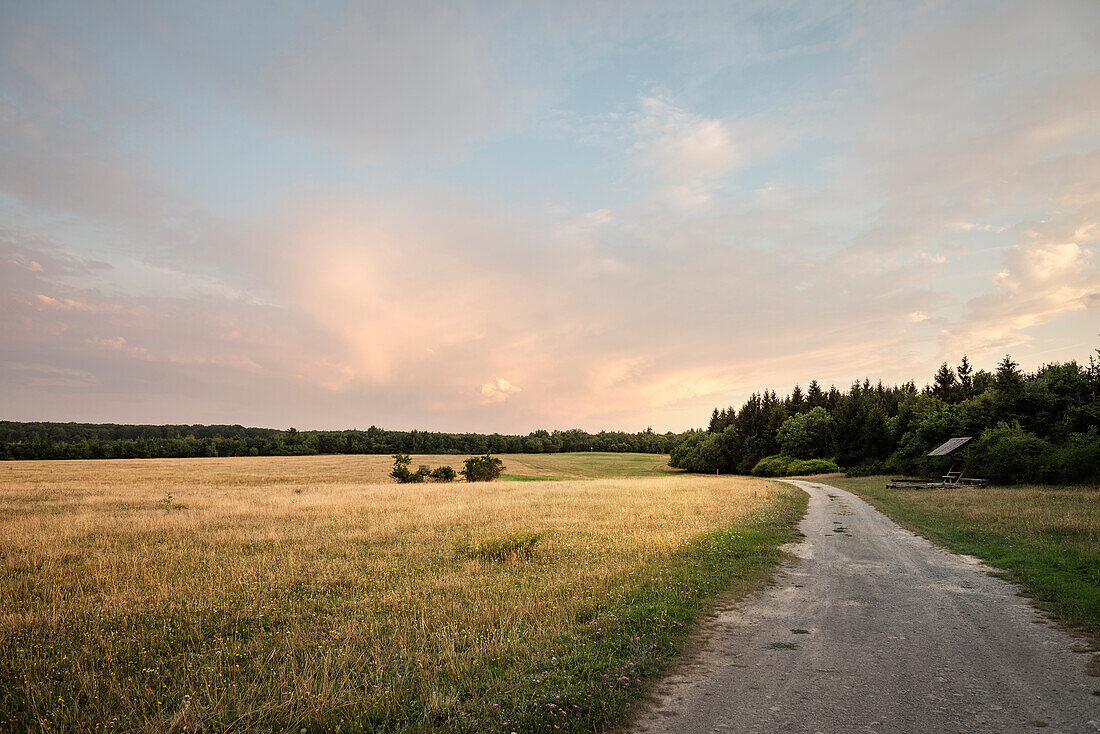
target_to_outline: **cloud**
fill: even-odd
[[[1035,342],[1096,309],[1100,101],[1091,6],[899,5],[868,14],[845,5],[776,20],[764,3],[746,9],[636,13],[626,21],[610,7],[586,5],[538,12],[518,8],[493,22],[471,8],[356,5],[275,13],[240,5],[206,13],[130,7],[110,18],[72,6],[52,22],[4,24],[0,99],[0,302],[4,351],[56,374],[0,366],[0,401],[25,417],[198,420],[327,426],[365,424],[461,430],[519,430],[550,426],[683,428],[754,390],[860,378],[909,379],[949,357]]]
[[[727,367],[696,368],[663,375],[643,386],[640,391],[654,407],[662,407],[686,400],[701,398],[719,399],[736,387],[739,383],[738,376]]]
[[[112,349],[120,350],[124,348],[126,343],[126,338],[119,336],[109,338],[91,337],[85,340],[85,343],[101,346]]]
[[[665,185],[665,196],[675,208],[689,211],[699,209],[710,203],[713,191],[720,181],[732,175],[743,163],[730,129],[723,121],[690,113],[676,105],[667,97],[659,95],[641,98],[641,113],[633,125],[637,140],[633,150],[644,164],[654,170]]]
[[[521,388],[512,384],[503,378],[499,377],[482,385],[480,391],[484,403],[497,403],[505,401],[512,395],[521,392]]]
[[[1076,216],[1068,216],[1023,226],[1019,243],[1008,252],[1001,269],[992,279],[993,290],[969,300],[960,321],[946,334],[947,342],[957,350],[965,350],[973,354],[993,354],[1025,344],[1033,339],[1034,329],[1073,312],[1100,310],[1100,270],[1095,256],[1100,234],[1094,224],[1100,217],[1083,222]],[[1100,210],[1094,210],[1092,215],[1100,215]]]
[[[852,241],[858,253],[924,249],[947,234],[1007,232],[1023,212],[1046,211],[1064,206],[1071,191],[1079,191],[1097,176],[1096,138],[1081,121],[1088,120],[1093,131],[1100,122],[1100,78],[1095,63],[1093,31],[1099,20],[1095,7],[1076,6],[1073,12],[1054,12],[1024,2],[978,8],[957,16],[943,8],[913,9],[918,16],[899,33],[886,34],[868,44],[862,69],[863,99],[834,121],[838,129],[850,131],[851,152],[844,161],[839,182],[853,196],[875,204],[877,223]],[[1052,43],[1065,63],[1051,63]]]
[[[100,382],[91,374],[84,370],[72,368],[60,368],[45,364],[31,364],[15,362],[0,363],[0,371],[18,375],[18,380],[23,386],[35,389],[83,389],[92,388]]]
[[[35,300],[40,308],[48,308],[53,310],[66,311],[72,310],[90,312],[96,309],[92,306],[72,298],[56,298],[43,294],[35,294]]]
[[[362,384],[393,385],[411,377],[414,365],[437,361],[443,353],[486,340],[500,304],[516,292],[502,272],[505,263],[494,260],[484,247],[499,238],[492,226],[473,217],[450,216],[446,222],[414,221],[415,213],[397,209],[384,212],[367,206],[323,204],[316,208],[305,207],[291,216],[280,259],[286,281],[288,299],[342,346],[342,358]],[[478,242],[479,246],[463,253],[460,242]]]
[[[427,153],[445,152],[506,125],[513,112],[510,102],[519,96],[506,86],[489,51],[486,30],[473,24],[469,15],[447,6],[400,5],[351,7],[344,16],[328,24],[319,24],[306,39],[287,47],[286,53],[275,59],[267,73],[255,88],[239,90],[276,119],[321,137],[325,142],[370,158],[390,158],[397,150],[417,150]]]
[[[104,87],[96,77],[95,68],[76,46],[43,26],[22,20],[15,13],[0,26],[0,129],[0,188],[24,202],[54,211],[108,218],[123,218],[131,224],[156,222],[169,205],[168,193],[143,162],[125,154],[114,141],[127,111],[133,107],[119,99],[115,90]]]
[[[687,112],[662,95],[641,98],[641,115],[634,125],[638,139],[635,150],[663,175],[669,178],[708,180],[726,177],[735,171],[741,162],[729,128],[720,120],[707,118]]]
[[[40,273],[44,270],[42,265],[36,261],[24,262],[14,259],[8,259],[6,263],[22,268],[31,272]]]

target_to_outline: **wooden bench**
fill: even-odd
[[[894,489],[928,489],[947,488],[963,486],[972,487],[985,487],[988,483],[986,479],[956,477],[951,481],[947,481],[948,477],[944,477],[943,481],[937,482],[933,481],[893,478],[887,481],[886,487]]]

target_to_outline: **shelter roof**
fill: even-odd
[[[949,454],[973,440],[972,437],[956,437],[950,439],[927,454],[927,456],[941,456]]]

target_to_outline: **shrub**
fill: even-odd
[[[972,448],[967,465],[967,474],[980,476],[999,484],[1008,484],[1041,481],[1044,467],[1049,463],[1052,451],[1051,445],[1046,441],[1024,430],[1018,424],[1010,425],[1002,423],[998,427],[986,430]]]
[[[457,475],[455,469],[449,466],[441,466],[434,469],[430,475],[432,479],[443,482],[450,482],[454,481]]]
[[[758,463],[752,468],[752,474],[756,476],[772,477],[785,476],[788,474],[788,466],[791,460],[790,458],[782,455],[774,455],[760,459]]]
[[[1045,481],[1060,483],[1096,483],[1100,478],[1100,434],[1077,433],[1071,435],[1065,443],[1054,447],[1049,451],[1042,473]]]
[[[840,471],[835,461],[828,459],[817,459],[801,460],[795,459],[788,464],[787,473],[792,476],[834,473]]]
[[[503,463],[499,458],[493,457],[488,452],[485,456],[471,457],[464,461],[465,468],[460,472],[468,482],[491,481],[499,476],[503,470]]]
[[[420,465],[414,473],[408,469],[412,459],[407,455],[401,454],[394,454],[394,465],[390,475],[400,483],[422,483],[429,479],[445,482],[453,482],[457,475],[454,469],[448,466],[442,466],[434,469],[426,465]]]
[[[879,475],[888,473],[886,462],[882,461],[871,460],[861,463],[855,467],[844,469],[845,472],[848,477],[861,477]]]
[[[757,476],[774,477],[832,473],[839,471],[836,462],[830,459],[813,459],[803,460],[780,454],[762,458],[752,469],[752,474]]]

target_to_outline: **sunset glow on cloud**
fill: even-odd
[[[324,3],[301,10],[257,4],[152,6],[142,3],[8,3],[0,10],[0,419],[229,423],[306,428],[384,427],[511,432],[547,428],[679,430],[704,423],[713,406],[735,404],[764,387],[784,393],[796,383],[926,380],[943,360],[991,368],[1008,351],[1027,370],[1050,361],[1088,358],[1100,334],[1100,3],[883,3],[550,4],[451,3],[435,5]]]

